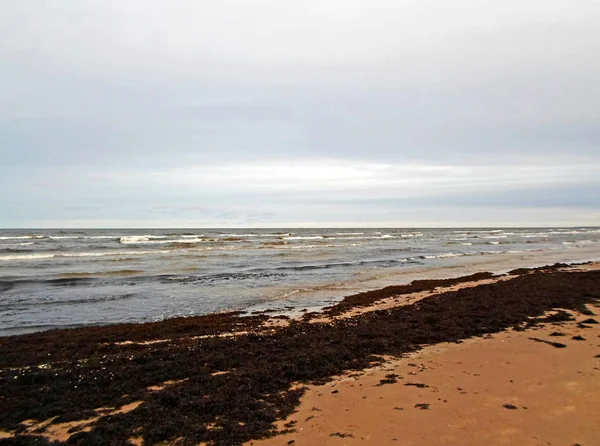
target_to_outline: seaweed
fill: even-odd
[[[508,280],[431,296],[412,304],[323,323],[291,322],[288,326],[267,332],[259,328],[267,316],[240,317],[237,313],[173,319],[155,323],[118,325],[46,332],[0,339],[0,402],[11,410],[0,411],[0,429],[7,431],[17,431],[21,434],[0,444],[52,444],[44,438],[26,433],[21,422],[28,419],[78,420],[95,414],[101,418],[91,425],[91,430],[74,433],[68,441],[73,444],[125,444],[133,437],[143,438],[144,444],[166,443],[232,445],[279,434],[275,422],[286,418],[295,411],[305,390],[300,384],[325,382],[345,372],[362,370],[382,361],[382,355],[400,356],[429,344],[458,341],[504,330],[558,308],[575,310],[583,304],[596,302],[600,279],[600,272],[537,271]],[[97,408],[118,408],[137,401],[143,402],[130,412],[103,414]],[[163,386],[158,390],[151,390],[150,386]]]

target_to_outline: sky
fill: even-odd
[[[0,227],[447,227],[470,226],[600,226],[600,1],[596,0],[302,0],[102,0],[3,0],[0,4]]]

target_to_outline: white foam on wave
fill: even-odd
[[[208,240],[201,238],[187,238],[185,239],[164,240],[156,241],[154,243],[164,244],[167,243],[200,243],[205,242]]]
[[[54,240],[71,239],[117,239],[123,236],[118,235],[114,235],[92,236],[87,236],[78,235],[74,236],[49,236],[49,238]]]
[[[174,240],[164,240],[168,237],[164,236],[146,235],[142,235],[140,236],[121,236],[119,239],[120,243],[127,244],[136,244],[155,243],[159,243],[164,242],[168,243]]]
[[[319,244],[317,245],[291,245],[277,246],[273,247],[273,248],[281,250],[285,250],[287,249],[292,250],[315,249],[323,248],[344,247],[349,245],[335,244]],[[358,244],[352,244],[349,246],[355,246]]]
[[[55,257],[55,254],[16,254],[12,255],[8,255],[0,256],[0,260],[5,260],[3,261],[12,260],[25,260],[44,259],[51,258]]]
[[[115,235],[104,235],[100,236],[85,236],[82,238],[87,239],[116,239],[120,237],[121,236]]]
[[[28,239],[41,239],[46,237],[42,235],[28,235],[26,236],[0,236],[0,240],[9,240]]]
[[[282,237],[282,239],[287,240],[308,240],[323,239],[324,237],[320,235],[315,235],[317,236],[296,236]]]
[[[363,235],[366,233],[362,232],[338,232],[334,234],[338,236],[352,236]]]
[[[50,236],[42,235],[28,235],[24,236],[0,236],[0,240],[7,240],[30,239],[48,239],[55,240],[78,239],[116,239],[122,236],[117,235],[110,235],[94,236],[72,235],[62,236],[54,235]]]
[[[20,243],[8,243],[0,244],[0,249],[9,249],[18,247],[23,246],[30,246],[34,244],[34,242],[24,242]]]
[[[450,252],[452,253],[446,253],[435,255],[427,255],[423,257],[426,259],[430,259],[447,258],[458,257],[468,255],[464,253],[454,253]]]
[[[86,257],[103,257],[110,256],[137,255],[160,254],[173,252],[169,250],[155,250],[153,251],[126,251],[104,252],[86,252],[64,253],[49,253],[27,254],[17,254],[0,256],[0,260],[34,260],[54,258]]]
[[[233,233],[229,234],[221,234],[218,236],[223,237],[257,237],[261,235],[259,234],[238,234]]]

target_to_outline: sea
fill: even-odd
[[[520,266],[538,266],[559,261],[577,261],[600,260],[600,228],[460,228],[428,229],[411,228],[247,229],[0,229],[0,337],[50,329],[162,320],[166,318],[232,311],[250,314],[262,311],[292,315],[333,304],[349,294],[421,278],[453,277],[478,271],[505,272]]]

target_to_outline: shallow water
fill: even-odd
[[[423,277],[460,275],[480,270],[496,271],[563,260],[576,261],[600,259],[600,228],[430,229],[379,229],[175,229],[89,230],[0,230],[0,336],[61,327],[159,320],[167,317],[204,314],[217,311],[274,309],[281,311],[327,305],[350,293]]]

